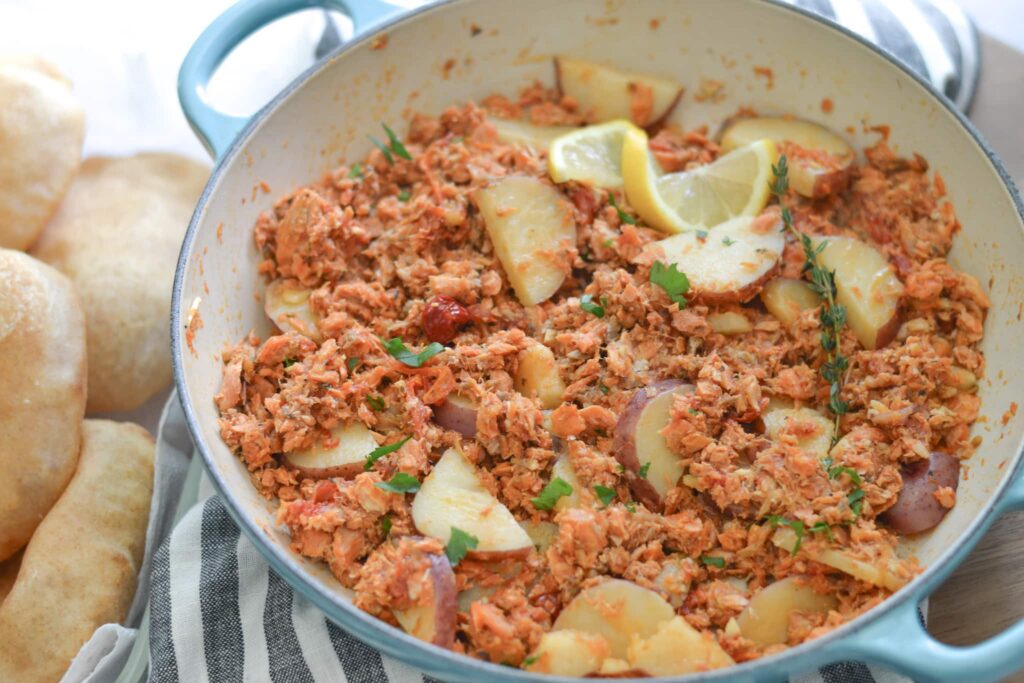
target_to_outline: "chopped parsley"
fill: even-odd
[[[814,533],[825,533],[830,541],[834,541],[835,539],[830,526],[825,521],[819,521],[810,527],[810,531]]]
[[[417,353],[413,352],[404,345],[403,341],[396,337],[388,340],[382,340],[386,351],[393,357],[409,367],[418,368],[431,358],[444,350],[444,346],[437,342],[432,342]]]
[[[401,158],[407,160],[412,160],[412,157],[396,134],[394,132],[387,124],[382,122],[381,124],[388,138],[390,149],[395,154]]]
[[[846,474],[854,485],[859,486],[864,482],[857,471],[850,467],[841,465],[833,465],[831,456],[822,461],[829,478],[834,480],[839,478],[841,475]]]
[[[414,493],[420,489],[420,482],[414,477],[408,474],[402,472],[398,472],[388,481],[376,482],[375,486],[383,490],[395,493]]]
[[[725,559],[721,557],[708,555],[701,555],[700,559],[703,564],[715,567],[721,569],[725,567],[726,563]]]
[[[636,225],[636,219],[622,210],[617,204],[613,194],[609,193],[609,203],[616,211],[621,222],[632,225]]]
[[[411,195],[408,189],[402,189],[397,195],[398,200],[402,202],[406,202],[410,199]]]
[[[382,532],[385,537],[388,536],[392,528],[392,522],[390,514],[385,514],[381,519],[381,524]]]
[[[370,452],[366,457],[364,464],[364,470],[368,471],[372,469],[377,460],[400,449],[403,445],[412,438],[407,436],[403,439],[389,445],[379,447]]]
[[[532,665],[538,661],[538,656],[531,655],[525,658],[522,662],[522,666],[526,667]]]
[[[606,248],[612,248],[614,245],[614,240],[611,238],[606,238],[608,239],[604,240],[603,245]]]
[[[641,466],[638,471],[638,475],[642,478],[646,479],[651,465],[650,460]]]
[[[478,538],[459,529],[453,526],[451,529],[451,533],[449,541],[445,549],[445,552],[452,566],[456,566],[466,555],[470,550],[474,549],[478,546],[479,542]]]
[[[368,395],[364,398],[369,407],[376,412],[383,412],[386,408],[386,403],[382,396],[374,396]]]
[[[543,510],[552,510],[559,499],[564,496],[572,494],[573,488],[570,484],[560,477],[555,477],[546,485],[538,496],[531,499],[531,502],[536,509]]]
[[[865,492],[859,488],[851,492],[847,497],[847,501],[855,516],[860,516],[862,508]]]
[[[295,358],[288,357],[283,360],[283,367],[287,369],[299,361]]]
[[[690,290],[690,284],[686,274],[679,271],[676,264],[667,265],[656,260],[651,269],[649,278],[651,283],[661,287],[668,295],[671,300],[678,304],[680,308],[685,308],[687,302],[684,295]]]
[[[600,485],[594,486],[594,491],[597,497],[604,507],[608,506],[615,497],[616,493],[614,489]]]
[[[353,357],[347,359],[346,364],[347,368],[350,374],[360,363],[360,359]]]
[[[358,178],[360,179],[364,178],[364,173],[363,168],[361,163],[357,162],[351,168],[348,175],[349,178]]]
[[[603,384],[599,384],[598,387],[601,392],[606,395],[610,393],[610,388],[607,386]]]
[[[735,242],[736,241],[727,236],[725,236],[722,241],[723,244],[728,247],[728,246],[732,246]]]
[[[632,514],[636,514],[637,508],[636,503],[632,501],[627,501],[629,502],[624,503],[624,507]]]
[[[585,311],[599,318],[603,318],[605,314],[605,310],[604,307],[594,302],[592,294],[584,294],[581,298],[580,307]]]
[[[791,555],[796,555],[802,544],[805,531],[805,526],[802,521],[796,520],[790,520],[784,517],[777,515],[770,515],[767,519],[771,524],[774,529],[780,526],[786,526],[793,530],[796,536],[796,541],[791,551]]]

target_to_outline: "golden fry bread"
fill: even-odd
[[[79,300],[66,276],[22,252],[0,248],[0,378],[0,473],[0,561],[10,557],[27,543],[36,527],[54,504],[74,473],[80,446],[80,424],[85,410],[86,378],[85,323]]]
[[[183,235],[208,175],[206,166],[172,154],[142,154],[125,158],[91,158],[86,160],[53,221],[48,226],[32,253],[67,275],[73,282],[86,310],[88,334],[89,382],[88,413],[133,410],[171,381],[167,318],[175,265]]]
[[[22,683],[57,683],[83,644],[101,624],[122,621],[131,605],[143,556],[153,482],[154,442],[146,430],[134,424],[88,419],[82,425],[83,443],[78,470],[62,496],[40,525],[24,553],[18,579],[0,608],[0,680]]]
[[[0,57],[0,157],[0,247],[25,250],[33,243],[58,206],[79,166],[84,135],[84,112],[72,93],[69,82],[49,63],[34,57]]]

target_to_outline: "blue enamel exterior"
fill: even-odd
[[[663,679],[667,681],[778,681],[835,661],[858,660],[882,664],[920,681],[995,682],[1024,665],[1024,620],[984,642],[966,648],[939,643],[926,632],[918,619],[917,606],[963,561],[994,521],[1006,512],[1024,510],[1024,465],[1018,454],[1013,476],[976,520],[967,536],[941,566],[877,608],[859,626],[855,623],[783,653],[720,671]],[[217,65],[246,37],[269,22],[296,11],[312,8],[336,9],[352,18],[356,34],[336,55],[397,22],[411,21],[429,7],[410,11],[375,0],[242,0],[215,20],[197,40],[182,65],[178,81],[179,99],[192,128],[218,162],[186,235],[174,286],[171,321],[175,379],[187,420],[217,490],[230,503],[232,494],[208,464],[212,463],[187,396],[179,351],[181,288],[188,252],[204,205],[226,158],[237,152],[237,143],[256,121],[270,114],[284,96],[299,87],[321,67],[316,65],[296,79],[287,89],[249,120],[214,111],[206,100],[206,86]],[[462,656],[416,640],[342,602],[305,580],[297,564],[267,549],[267,541],[251,521],[229,504],[227,510],[272,566],[296,591],[318,606],[332,620],[369,645],[441,679],[455,683],[520,683],[533,680],[555,683],[580,680],[548,676],[541,677]],[[996,168],[1023,219],[1024,211],[1019,192],[992,150],[971,123],[929,84],[893,58],[837,24],[778,0],[759,0],[812,18],[870,47],[916,81],[949,110]]]

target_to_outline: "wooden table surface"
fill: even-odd
[[[929,631],[944,642],[963,645],[976,643],[1004,629],[1024,616],[1024,513],[1008,515],[997,522],[964,563],[933,596],[929,608]],[[1020,187],[1024,187],[1024,140],[1017,117],[1024,108],[1024,54],[986,37],[982,42],[983,73],[971,117],[991,143]],[[1024,683],[1024,670],[1006,680]]]

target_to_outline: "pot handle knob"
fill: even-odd
[[[377,0],[242,0],[223,13],[206,28],[191,47],[179,71],[178,82],[178,95],[181,106],[192,128],[212,156],[218,158],[224,153],[247,122],[249,118],[230,115],[219,111],[210,104],[207,93],[209,80],[224,58],[242,41],[261,27],[287,15],[302,10],[319,8],[336,10],[345,14],[352,20],[355,32],[359,34],[402,8]]]
[[[945,570],[930,578],[929,582],[919,587],[914,594],[880,616],[860,630],[826,648],[828,661],[855,660],[877,663],[901,672],[918,681],[985,683],[1002,679],[1024,666],[1024,618],[1004,631],[980,643],[968,646],[955,646],[940,642],[927,632],[918,614],[917,604],[939,586],[975,545],[972,541],[960,548],[957,554],[945,562]],[[1004,513],[1024,510],[1024,466],[1014,473],[993,513],[973,534],[973,539],[980,539],[992,522]]]

